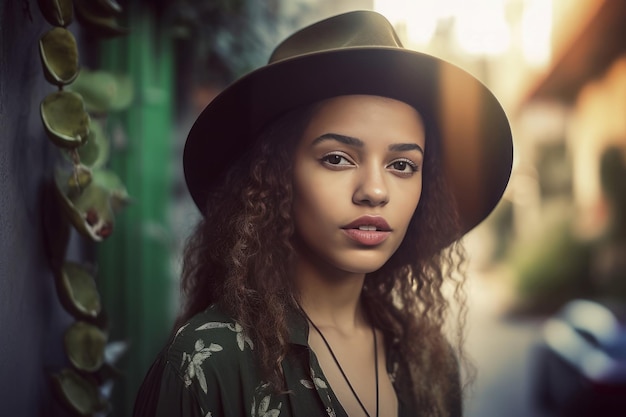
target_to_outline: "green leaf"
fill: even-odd
[[[84,99],[87,110],[94,113],[105,113],[123,110],[130,106],[134,97],[134,89],[132,81],[128,76],[116,74],[105,71],[91,71],[82,69],[75,81],[69,88],[74,91],[79,93]]]
[[[54,392],[59,400],[74,413],[80,416],[92,416],[96,413],[104,411],[109,408],[107,403],[100,395],[97,386],[93,380],[85,378],[74,371],[70,369],[63,369],[60,373],[52,375],[52,383]]]
[[[63,305],[70,314],[79,319],[94,319],[100,314],[102,307],[99,293],[93,276],[90,270],[80,264],[66,261],[61,270],[56,277],[59,297]]]
[[[55,85],[60,86],[66,85],[74,81],[79,72],[77,43],[71,32],[64,28],[56,27],[45,33],[41,38],[39,44],[40,56],[44,71],[44,75],[47,81]]]
[[[39,7],[45,19],[52,25],[65,27],[72,23],[73,19],[73,0],[38,0]]]
[[[40,106],[40,111],[45,130],[49,138],[56,145],[68,149],[72,149],[84,144],[89,135],[90,119],[81,96],[77,93],[66,91],[58,91],[45,97]]]
[[[104,351],[108,336],[99,328],[91,324],[81,321],[77,321],[66,330],[64,341],[65,351],[71,363],[77,370],[89,372],[95,372],[101,367],[104,361]]]
[[[61,204],[70,222],[80,233],[96,242],[100,242],[112,233],[115,220],[113,216],[130,202],[125,186],[114,172],[106,170],[92,170],[92,181],[80,194],[76,194],[69,186],[69,178],[72,173],[57,170],[55,177],[56,190]]]

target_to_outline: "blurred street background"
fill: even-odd
[[[107,19],[90,19],[83,10],[67,28],[76,36],[80,75],[66,88],[82,93],[100,144],[91,157],[95,168],[115,174],[131,202],[115,215],[113,233],[104,240],[71,231],[66,237],[56,204],[45,191],[59,160],[69,163],[47,139],[39,115],[40,100],[57,89],[46,81],[39,56],[39,39],[56,24],[43,10],[47,1],[11,0],[0,3],[0,191],[0,330],[0,415],[27,417],[70,415],[50,386],[50,375],[72,368],[63,334],[81,316],[67,307],[55,262],[61,240],[66,247],[65,260],[91,266],[103,308],[94,324],[105,330],[109,342],[127,343],[127,349],[113,367],[94,373],[101,394],[107,398],[111,417],[129,417],[137,388],[170,331],[177,310],[180,257],[184,243],[199,215],[185,188],[181,160],[186,134],[202,108],[233,80],[264,64],[277,43],[295,30],[326,17],[356,9],[376,9],[393,23],[406,47],[441,57],[473,73],[499,97],[511,122],[515,148],[513,173],[504,198],[489,218],[464,239],[469,253],[468,284],[467,350],[479,373],[464,402],[467,417],[551,417],[576,415],[555,401],[562,382],[549,386],[546,370],[555,364],[539,361],[541,349],[549,350],[543,329],[547,321],[571,300],[587,299],[618,307],[626,305],[626,0],[118,0],[118,7],[98,9]],[[591,387],[612,393],[626,383],[620,387],[603,384]],[[557,376],[556,381],[585,379],[574,371],[573,377]],[[606,321],[591,320],[591,327],[606,328]],[[75,11],[90,2],[74,0]]]

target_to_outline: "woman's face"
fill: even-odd
[[[350,273],[370,273],[380,268],[388,260],[401,244],[420,198],[422,187],[422,169],[425,147],[424,127],[419,113],[409,105],[395,100],[376,96],[355,95],[338,97],[322,102],[314,113],[295,151],[294,170],[294,191],[293,212],[299,257],[308,257],[309,261]]]

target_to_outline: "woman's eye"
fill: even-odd
[[[327,164],[337,166],[346,166],[353,165],[351,161],[350,161],[345,157],[341,155],[337,154],[329,154],[324,156],[321,160]]]
[[[417,171],[418,170],[418,166],[414,163],[412,161],[406,160],[398,160],[393,162],[388,166],[392,169],[401,173],[411,174],[412,173]]]

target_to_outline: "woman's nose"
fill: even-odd
[[[359,167],[358,182],[353,195],[353,203],[360,205],[378,206],[385,205],[389,200],[389,195],[387,185],[385,181],[384,173],[382,169],[373,167]]]

